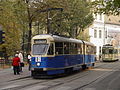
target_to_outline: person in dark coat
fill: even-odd
[[[14,75],[18,74],[19,76],[20,72],[20,68],[19,70],[20,64],[20,57],[19,59],[18,54],[15,54],[15,56],[12,61],[13,71],[14,69]]]

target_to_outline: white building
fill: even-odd
[[[95,14],[94,17],[95,19],[93,25],[89,28],[90,42],[92,42],[96,47],[96,51],[97,59],[99,59],[99,55],[101,54],[102,50],[102,46],[106,44],[111,44],[111,42],[113,39],[118,41],[119,43],[120,41],[120,40],[116,40],[120,38],[117,37],[120,36],[120,17],[118,16],[109,16],[102,14]],[[114,35],[112,35],[113,33],[114,31]]]

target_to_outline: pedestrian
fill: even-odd
[[[23,72],[22,67],[24,67],[23,57],[22,52],[21,50],[18,55],[18,56],[20,59],[20,72]]]
[[[18,74],[19,76],[20,72],[19,74],[20,70],[19,68],[20,64],[20,57],[19,59],[18,54],[15,54],[15,56],[12,60],[12,64],[14,72],[14,75]]]
[[[30,72],[31,64],[31,55],[29,53],[27,56],[27,61],[29,65],[28,71],[29,70]]]

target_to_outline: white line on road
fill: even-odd
[[[39,85],[37,86],[31,87],[24,90],[39,90],[47,87],[48,86]]]
[[[0,90],[4,90],[5,88],[5,90],[16,87],[19,87],[21,85],[11,85],[9,86],[5,86],[7,87],[0,88]]]
[[[68,86],[64,87],[61,87],[58,89],[55,90],[70,90],[71,87],[66,87]]]

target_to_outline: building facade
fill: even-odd
[[[118,16],[109,16],[102,14],[94,14],[94,18],[95,18],[93,25],[89,28],[90,42],[92,42],[96,47],[96,52],[97,60],[99,60],[99,57],[102,53],[102,49],[103,45],[107,44],[111,44],[115,46],[119,46],[120,44],[120,17]]]

